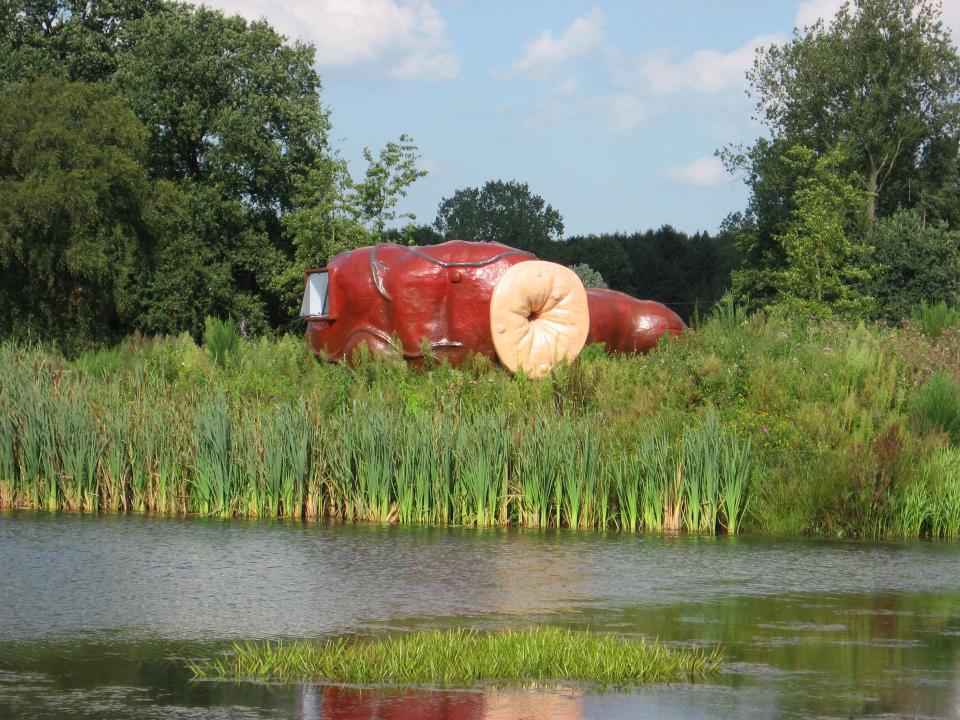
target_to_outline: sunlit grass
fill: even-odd
[[[748,317],[728,303],[682,340],[663,343],[647,356],[610,356],[593,347],[543,381],[508,374],[480,355],[459,367],[430,362],[428,370],[362,357],[353,369],[316,361],[299,335],[239,341],[222,353],[212,337],[203,350],[189,337],[129,338],[122,346],[70,361],[48,348],[0,342],[0,507],[56,511],[257,517],[384,523],[712,534],[754,532],[953,538],[960,535],[960,493],[950,481],[953,465],[934,451],[960,448],[960,327],[946,327],[935,342],[912,327]]]
[[[716,671],[722,662],[720,650],[673,649],[653,641],[554,628],[537,628],[489,633],[463,629],[392,634],[372,639],[347,639],[313,642],[235,644],[230,654],[191,667],[197,679],[257,678],[272,680],[303,680],[365,685],[428,685],[450,687],[468,687],[480,684],[512,685],[534,683],[586,682],[603,686],[614,686],[699,679]]]

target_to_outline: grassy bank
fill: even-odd
[[[0,345],[0,506],[32,509],[337,519],[429,524],[508,525],[657,531],[798,533],[855,536],[960,536],[960,328],[947,322],[893,328],[829,322],[787,322],[745,317],[727,306],[682,340],[668,342],[646,357],[612,357],[588,347],[576,363],[539,382],[509,375],[480,357],[459,370],[441,364],[423,369],[366,360],[353,371],[313,359],[300,336],[245,341],[225,327],[211,327],[203,348],[187,337],[129,340],[121,346],[69,360],[40,348]]]
[[[235,645],[231,654],[192,667],[197,679],[252,678],[287,681],[319,681],[365,685],[419,685],[468,687],[480,684],[537,684],[573,681],[609,686],[697,679],[716,671],[721,663],[720,651],[669,649],[656,642],[551,628],[485,633],[467,630],[429,631],[389,635],[369,640],[301,641],[285,644],[266,643]]]

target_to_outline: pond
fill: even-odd
[[[640,718],[952,718],[960,715],[960,544],[880,543],[716,537],[672,537],[562,532],[492,531],[94,516],[0,513],[0,718],[393,718],[495,719]],[[539,623],[649,636],[680,645],[723,646],[728,660],[723,671],[706,682],[650,686],[629,691],[599,692],[586,688],[442,692],[356,689],[305,685],[191,682],[186,660],[215,654],[239,639],[322,638],[341,633],[373,633],[391,629],[462,626],[499,629]]]

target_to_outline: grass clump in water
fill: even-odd
[[[720,650],[670,649],[658,642],[556,628],[535,628],[489,633],[460,629],[394,634],[367,640],[347,639],[313,642],[234,644],[232,654],[192,667],[197,679],[254,678],[289,681],[300,680],[365,685],[426,685],[450,687],[467,687],[479,684],[518,685],[534,683],[583,682],[609,686],[697,679],[716,671],[721,663]]]

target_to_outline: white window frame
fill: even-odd
[[[306,280],[300,314],[301,317],[329,317],[329,274],[327,270],[319,270],[308,273]]]

